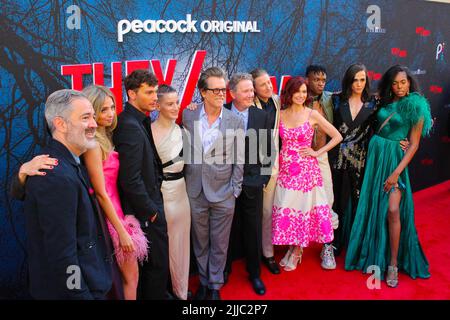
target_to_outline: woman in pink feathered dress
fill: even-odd
[[[139,272],[137,263],[147,259],[148,249],[148,242],[137,219],[132,215],[125,215],[121,207],[117,184],[119,165],[118,153],[114,151],[111,139],[111,134],[117,123],[117,116],[115,110],[115,98],[108,88],[101,86],[90,86],[82,90],[92,104],[96,114],[97,129],[96,133],[97,147],[89,150],[83,155],[84,161],[97,199],[107,219],[108,227],[114,247],[114,251],[122,276],[125,300],[136,300]]]

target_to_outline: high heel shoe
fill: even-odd
[[[279,263],[281,267],[285,267],[286,266],[293,251],[294,247],[292,246],[290,246],[284,257],[280,262],[281,263]]]
[[[298,264],[302,263],[301,262],[303,249],[300,249],[300,251],[298,255],[292,252],[285,267],[284,268],[285,271],[292,271],[296,269]]]
[[[392,266],[388,266],[388,269],[386,278],[386,282],[387,286],[394,288],[398,286],[398,267]]]

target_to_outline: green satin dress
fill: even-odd
[[[389,193],[384,192],[383,186],[386,180],[398,166],[404,155],[399,142],[407,137],[411,128],[420,121],[424,122],[422,134],[427,135],[431,127],[431,115],[428,100],[416,93],[412,93],[405,97],[380,109],[377,115],[379,127],[392,115],[388,121],[370,140],[367,157],[365,173],[358,205],[346,255],[345,270],[361,270],[366,273],[369,266],[379,266],[383,278],[390,261],[390,248],[388,222],[387,218]],[[419,242],[414,222],[414,207],[410,182],[407,167],[399,177],[398,182],[402,195],[400,206],[401,231],[398,258],[398,267],[415,279],[416,277],[425,278],[430,277],[428,262]]]

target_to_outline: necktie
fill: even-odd
[[[245,115],[243,112],[238,112],[238,114],[243,121],[244,125],[244,129],[246,133],[247,125]]]

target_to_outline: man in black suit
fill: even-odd
[[[95,147],[96,143],[94,135],[97,126],[94,119],[94,110],[91,104],[82,93],[72,90],[58,90],[48,97],[45,108],[45,117],[52,134],[52,138],[43,153],[59,160],[59,165],[52,170],[47,170],[45,176],[36,175],[28,178],[25,191],[25,212],[30,293],[36,299],[104,299],[111,286],[111,267],[112,257],[107,254],[105,235],[102,230],[103,216],[97,209],[94,197],[91,193],[85,168],[80,164],[79,156],[89,148]]]
[[[260,277],[262,218],[263,189],[269,180],[271,172],[270,164],[271,142],[271,124],[267,113],[253,106],[254,95],[253,80],[251,74],[234,74],[228,84],[233,101],[224,106],[242,118],[246,132],[245,139],[245,159],[242,192],[236,201],[226,268],[225,269],[225,279],[231,271],[231,264],[234,253],[233,249],[243,244],[249,278],[255,292],[260,295],[265,294],[266,289]]]
[[[167,226],[164,211],[162,194],[160,190],[163,178],[162,164],[157,152],[151,132],[151,119],[145,114],[156,109],[158,79],[147,70],[136,70],[126,77],[124,82],[128,100],[123,111],[118,117],[118,123],[113,136],[114,145],[119,154],[120,165],[118,183],[122,206],[125,214],[133,214],[140,222],[142,229],[145,233],[150,243],[149,250],[149,259],[140,266],[137,299],[165,299],[169,268]]]

